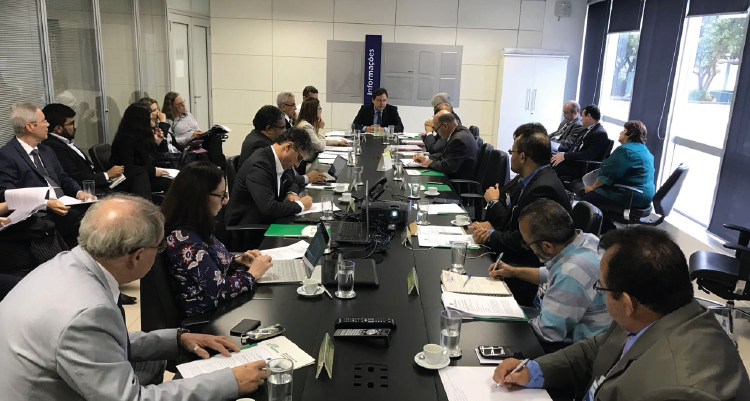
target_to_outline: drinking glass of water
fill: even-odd
[[[446,309],[446,310],[441,311],[441,320],[440,345],[444,347],[449,357],[453,358],[461,356],[461,350],[459,346],[462,317],[460,312],[453,310]]]
[[[420,195],[421,183],[421,179],[418,177],[412,177],[409,184],[409,188],[410,192],[409,194],[409,198],[414,199],[419,199]]]
[[[350,260],[343,260],[337,264],[337,281],[338,289],[335,293],[335,297],[342,299],[350,299],[356,297],[356,293],[354,290],[354,272],[355,262]]]
[[[353,169],[357,186],[363,185],[364,183],[362,180],[362,175],[364,167],[362,166],[355,166]]]
[[[267,368],[268,376],[267,381],[268,401],[292,401],[293,377],[293,362],[285,358],[270,359],[267,364]]]
[[[396,181],[402,181],[403,179],[403,164],[402,160],[398,159],[397,158],[394,162],[394,176],[393,180]]]
[[[468,243],[464,241],[451,241],[451,264],[450,271],[455,273],[464,274],[466,273],[464,266],[467,251]]]
[[[328,221],[334,219],[333,214],[333,195],[324,195],[321,197],[322,215],[321,220]]]
[[[429,225],[429,212],[430,200],[418,200],[417,217],[417,225]]]

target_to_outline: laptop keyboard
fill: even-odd
[[[366,224],[362,223],[352,222],[342,222],[339,227],[339,230],[337,235],[339,241],[366,241],[367,237],[367,228]]]

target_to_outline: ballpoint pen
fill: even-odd
[[[467,279],[464,283],[462,287],[462,288],[466,288],[465,287],[469,281],[472,277],[472,275],[470,274],[467,275]]]
[[[517,373],[521,371],[527,364],[530,360],[529,358],[522,360],[513,370],[506,375],[506,378],[511,374]],[[503,383],[496,383],[494,387],[498,387],[505,382],[505,379],[503,379]]]
[[[496,261],[492,270],[497,270],[498,265],[502,258],[503,258],[504,254],[505,253],[501,252],[496,260]]]
[[[326,288],[326,287],[321,284],[319,284],[323,289],[325,293],[326,293],[329,298],[333,299],[332,295],[330,293]]]

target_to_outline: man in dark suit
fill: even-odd
[[[432,155],[438,155],[443,153],[447,144],[447,141],[441,137],[435,132],[433,121],[434,120],[430,119],[424,122],[425,133],[420,134],[425,146],[425,150]],[[453,114],[457,121],[458,125],[462,125],[461,121],[457,114],[453,110],[451,103],[443,102],[434,106],[434,115],[443,110],[448,110]],[[440,95],[439,93],[436,97]]]
[[[304,129],[293,128],[278,137],[273,145],[258,150],[249,157],[238,171],[227,208],[226,219],[226,226],[257,224],[269,224],[282,217],[294,215],[312,207],[312,198],[308,196],[300,198],[298,194],[298,186],[288,170],[299,164],[311,147],[310,137]],[[245,244],[255,243],[252,248],[257,247],[262,239],[262,231],[250,239],[246,239]]]
[[[497,255],[503,253],[503,261],[531,266],[540,266],[539,259],[526,245],[520,232],[518,219],[523,208],[537,199],[544,198],[552,200],[560,204],[568,213],[572,212],[568,196],[557,175],[547,162],[551,154],[550,143],[546,132],[526,131],[516,138],[511,153],[511,169],[519,175],[518,179],[514,179],[500,189],[489,188],[484,197],[491,199],[487,206],[486,222],[474,223],[469,227],[473,232],[473,239],[479,244],[488,244]],[[506,282],[519,303],[526,306],[531,306],[537,291],[537,286],[521,280],[509,278]]]
[[[393,124],[395,132],[404,132],[404,127],[399,115],[397,107],[392,105],[387,104],[387,100],[388,94],[386,88],[377,88],[373,93],[372,104],[362,105],[352,124],[365,128],[365,132],[374,132],[376,124],[381,127],[387,127]]]
[[[282,110],[284,114],[285,122],[285,128],[288,129],[292,128],[295,124],[295,121],[297,117],[297,107],[294,95],[289,92],[282,92],[277,95],[277,107]]]
[[[606,250],[600,264],[599,279],[593,288],[606,297],[606,307],[615,322],[607,331],[531,361],[517,372],[512,371],[521,363],[515,358],[506,359],[495,370],[492,380],[510,387],[515,385],[529,388],[566,389],[576,392],[575,399],[596,400],[750,400],[750,382],[747,371],[733,342],[717,321],[715,315],[693,299],[694,290],[688,274],[688,265],[682,250],[663,230],[649,227],[631,227],[611,231],[601,238],[600,247]]]
[[[553,146],[553,151],[557,151],[561,147],[565,150],[575,143],[578,136],[581,132],[581,125],[580,106],[576,101],[570,100],[563,105],[563,120],[560,124],[557,130],[549,135],[551,141]]]
[[[584,173],[583,168],[579,163],[575,163],[575,161],[600,161],[604,159],[610,142],[606,131],[599,121],[601,117],[601,113],[599,109],[596,105],[589,105],[582,110],[581,127],[576,141],[568,149],[561,146],[556,154],[551,157],[551,163],[559,177],[570,177],[573,179],[580,179]]]
[[[111,179],[121,176],[124,170],[123,166],[114,166],[105,172],[95,168],[85,153],[74,144],[74,140],[77,127],[75,120],[76,111],[65,105],[56,103],[46,105],[42,111],[49,123],[47,139],[43,140],[42,144],[49,146],[55,153],[64,171],[80,185],[85,179],[94,181],[97,189],[107,192]]]
[[[451,111],[443,110],[434,115],[433,121],[436,133],[447,142],[443,153],[435,156],[432,155],[428,158],[421,154],[414,155],[413,160],[433,170],[443,173],[450,179],[473,179],[476,167],[478,150],[476,140],[466,127],[459,125]]]
[[[80,185],[63,170],[53,150],[40,143],[48,137],[47,130],[48,124],[42,111],[33,103],[15,103],[11,109],[11,120],[16,136],[0,149],[0,201],[5,201],[5,191],[9,189],[35,187],[49,187],[52,194],[59,198],[65,195],[81,200],[85,199],[86,195],[81,189]],[[80,221],[85,211],[84,207],[70,208],[58,200],[49,200],[47,204],[49,209],[55,213],[52,218],[58,230],[70,245],[74,245]]]

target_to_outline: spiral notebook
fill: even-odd
[[[471,276],[470,280],[468,276],[448,271],[442,271],[441,276],[441,281],[445,292],[449,292],[465,294],[501,296],[513,296],[507,285],[504,281],[487,277],[481,277]]]

